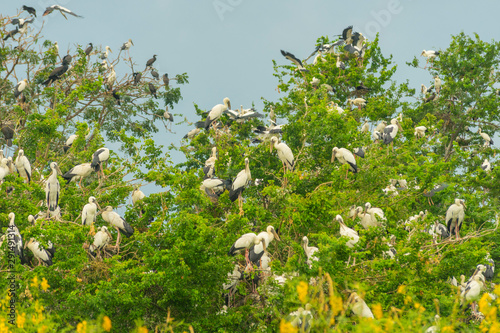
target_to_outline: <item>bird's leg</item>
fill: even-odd
[[[348,173],[349,169],[347,169],[345,179],[348,179]]]
[[[245,255],[247,266],[250,265],[249,252],[248,247],[245,251]]]
[[[350,255],[346,264],[346,268],[350,267],[349,266],[350,261],[351,259],[351,257]]]
[[[115,247],[118,249],[117,253],[119,250],[119,245],[121,236],[119,228],[115,226],[114,228],[117,230],[118,234],[116,243]]]

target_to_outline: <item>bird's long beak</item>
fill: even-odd
[[[266,244],[265,240],[260,241],[262,242],[263,246],[263,251],[266,252]]]
[[[333,163],[335,158],[335,156],[333,152],[332,151],[331,163]]]
[[[63,173],[62,172],[59,167],[60,166],[56,166],[57,173],[62,176]]]
[[[132,40],[131,39],[131,44],[135,46]]]
[[[270,153],[272,153],[273,146],[273,142],[271,140],[270,145]]]
[[[280,239],[277,233],[275,233],[277,232],[273,230],[273,234],[277,241],[280,241]]]
[[[232,103],[228,102],[228,109],[231,110],[232,108],[231,109],[231,104]]]
[[[60,10],[61,13],[65,18],[67,21],[67,18],[65,14],[61,11]]]
[[[398,122],[398,126],[399,130],[403,131],[401,124]]]

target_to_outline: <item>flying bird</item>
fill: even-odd
[[[44,11],[43,16],[49,15],[51,13],[55,10],[58,10],[67,20],[65,13],[68,14],[72,15],[76,17],[83,18],[83,16],[78,15],[68,9],[58,5],[53,5],[51,6],[46,8],[45,13]]]
[[[24,5],[23,5],[22,9],[26,11],[30,14],[35,16],[36,18],[36,12],[35,8]]]
[[[299,71],[304,72],[309,72],[303,65],[301,60],[296,57],[291,53],[283,50],[281,50],[281,54],[286,58],[291,61],[296,65],[297,65]]]

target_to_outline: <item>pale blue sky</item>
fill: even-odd
[[[497,16],[500,11],[500,2],[491,0],[480,2],[481,9],[472,1],[421,1],[399,0],[355,1],[272,1],[252,0],[178,1],[97,0],[79,1],[26,0],[22,1],[3,1],[2,15],[13,15],[24,4],[35,7],[38,13],[38,23],[45,19],[44,37],[58,42],[62,53],[69,47],[74,50],[74,44],[109,45],[114,52],[110,58],[116,57],[122,43],[131,38],[135,45],[129,51],[140,68],[154,54],[158,55],[156,66],[161,75],[167,71],[171,77],[177,73],[188,72],[190,84],[182,86],[183,99],[172,112],[185,114],[191,122],[196,120],[193,103],[204,109],[209,109],[229,96],[234,108],[240,106],[249,107],[254,101],[258,110],[262,110],[261,96],[271,100],[279,98],[276,88],[277,82],[273,75],[272,58],[280,64],[290,64],[280,53],[281,48],[303,59],[310,54],[318,36],[339,34],[348,24],[371,39],[375,30],[380,32],[380,44],[385,55],[392,54],[398,67],[396,78],[401,82],[408,77],[416,89],[421,83],[430,84],[431,78],[425,71],[407,67],[405,63],[420,55],[423,49],[441,49],[449,46],[451,34],[477,32],[485,42],[499,37]],[[171,142],[178,146],[181,138],[190,129],[184,125],[172,127],[176,134],[163,132],[155,136],[167,147]],[[43,18],[42,14],[45,7],[57,3],[85,17],[81,19],[69,16],[67,21],[57,11]]]

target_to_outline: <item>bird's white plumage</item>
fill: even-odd
[[[359,317],[368,318],[374,318],[374,316],[372,312],[363,299],[355,292],[353,292],[348,299],[347,303],[349,308]]]
[[[484,141],[484,146],[489,146],[494,144],[493,141],[490,136],[486,133],[482,132],[482,130],[480,127],[478,130],[479,135],[480,134]]]
[[[271,139],[272,148],[273,147],[277,150],[278,158],[280,159],[284,166],[286,166],[288,170],[293,171],[294,167],[294,156],[292,151],[284,142],[278,143],[278,138],[274,136]]]
[[[51,175],[47,179],[45,191],[46,193],[46,204],[50,211],[55,211],[58,206],[58,203],[60,191],[60,185],[56,175],[61,173],[59,168],[56,162],[51,162],[50,167],[52,171]]]
[[[29,161],[25,155],[24,154],[24,150],[20,149],[17,156],[15,161],[15,165],[17,169],[20,176],[25,179],[24,182],[26,183],[30,182],[32,173],[31,169],[31,165]]]
[[[96,221],[97,211],[97,202],[95,197],[91,196],[88,200],[88,204],[87,204],[83,207],[82,214],[82,225],[90,225],[94,222]]]
[[[226,98],[223,99],[223,104],[218,104],[213,107],[209,113],[205,122],[205,129],[208,129],[213,122],[219,119],[223,112],[229,109],[231,109],[230,99],[226,97]]]
[[[63,177],[64,178],[68,180],[68,182],[74,181],[81,180],[86,177],[87,177],[91,174],[93,170],[91,166],[91,163],[85,163],[77,165],[64,174]]]
[[[459,230],[464,219],[464,214],[465,204],[463,200],[459,199],[455,199],[455,203],[451,205],[448,209],[446,213],[445,221],[447,226],[448,232],[452,235],[454,230],[458,239],[459,236]]]
[[[427,127],[423,126],[417,126],[419,127],[415,127],[414,135],[419,138],[421,138],[425,137],[425,134],[427,130]]]
[[[332,157],[331,162],[333,162],[335,157],[342,164],[348,164],[352,172],[356,173],[358,169],[356,161],[354,155],[348,149],[344,148],[340,148],[334,147],[332,150]]]
[[[136,203],[144,199],[145,198],[145,194],[138,188],[136,188],[132,193],[132,202],[135,207]]]
[[[312,247],[308,246],[309,242],[307,236],[304,236],[302,240],[302,246],[306,255],[307,259],[307,261],[306,261],[310,269],[312,266],[312,261],[317,261],[320,259],[313,255],[320,250],[316,247]]]
[[[358,233],[354,230],[346,226],[341,216],[337,214],[336,219],[338,223],[339,221],[340,227],[340,232],[341,236],[345,236],[346,237],[350,239],[346,242],[347,247],[353,248],[355,244],[359,241],[359,237]]]
[[[106,226],[101,226],[103,227],[99,227],[97,232],[94,236],[94,239],[93,244],[91,244],[89,248],[90,252],[94,252],[103,248],[110,242],[112,237],[108,230]]]

